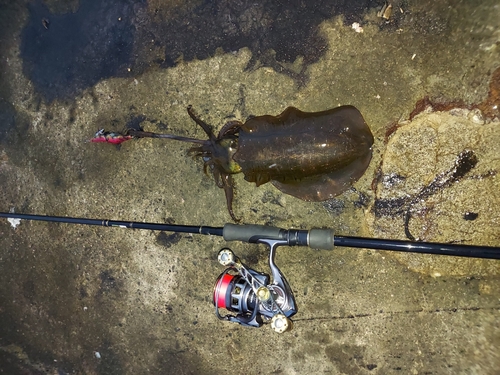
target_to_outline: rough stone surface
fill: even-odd
[[[380,238],[407,238],[430,242],[446,242],[494,246],[498,243],[500,215],[492,202],[500,201],[500,192],[497,174],[500,169],[500,124],[498,120],[485,124],[479,112],[459,109],[453,109],[448,112],[422,113],[408,123],[402,124],[397,131],[390,136],[381,164],[374,202],[367,216],[372,236]],[[466,260],[453,257],[440,258],[438,263],[431,257],[397,253],[396,257],[415,270],[436,275],[497,275],[498,267],[497,263],[473,259]]]

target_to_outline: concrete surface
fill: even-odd
[[[500,136],[498,114],[500,83],[494,79],[500,60],[500,7],[496,1],[393,1],[393,13],[388,20],[376,16],[384,2],[368,1],[349,9],[329,1],[278,7],[274,2],[174,1],[127,2],[55,1],[1,2],[0,169],[0,210],[51,215],[218,226],[230,221],[223,193],[203,171],[202,162],[187,155],[188,143],[148,139],[126,142],[121,147],[87,142],[99,128],[119,131],[135,116],[146,116],[145,130],[205,138],[185,111],[189,103],[201,117],[218,131],[230,119],[245,120],[249,115],[280,114],[288,105],[312,112],[350,103],[361,110],[375,137],[374,157],[368,170],[349,192],[327,202],[309,203],[283,194],[269,184],[257,188],[236,175],[235,213],[246,223],[267,224],[287,228],[333,227],[340,234],[406,239],[404,215],[410,215],[406,232],[421,240],[500,246],[499,205]],[[215,259],[219,249],[227,245],[222,239],[202,236],[22,221],[16,228],[0,220],[0,374],[34,374],[499,374],[500,365],[500,263],[496,261],[337,248],[332,252],[280,247],[276,261],[293,288],[299,309],[291,332],[279,336],[267,326],[254,330],[215,319],[211,291],[222,268]],[[268,273],[265,247],[231,242],[230,247],[251,267]],[[453,171],[464,151],[473,153],[475,162],[459,179]],[[423,97],[442,104],[439,111],[412,112]],[[352,28],[357,21],[364,32]]]

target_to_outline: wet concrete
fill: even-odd
[[[186,112],[188,104],[217,131],[230,119],[244,120],[253,115],[280,114],[288,105],[314,112],[350,103],[360,109],[375,136],[374,157],[367,172],[350,191],[327,202],[309,203],[283,194],[269,184],[257,188],[237,175],[234,211],[245,222],[290,228],[331,227],[341,234],[405,239],[409,234],[422,240],[500,246],[498,181],[499,159],[498,87],[490,85],[498,74],[500,10],[494,0],[476,4],[451,0],[446,2],[393,2],[393,15],[387,20],[376,16],[383,2],[367,2],[352,10],[334,1],[278,8],[274,3],[174,2],[1,2],[0,114],[0,210],[54,215],[219,226],[230,221],[223,193],[203,171],[202,162],[187,155],[188,144],[151,138],[127,142],[118,147],[87,142],[98,129],[121,131],[129,120],[144,116],[145,130],[204,138]],[[278,336],[268,328],[249,329],[215,319],[211,300],[213,284],[223,268],[216,261],[217,251],[228,243],[214,237],[22,221],[15,229],[4,219],[0,223],[0,367],[4,373],[166,374],[259,373],[403,374],[496,373],[500,367],[499,266],[495,261],[336,248],[333,252],[281,247],[276,260],[293,288],[299,309],[292,332]],[[232,249],[252,268],[267,272],[265,247],[231,242]],[[460,109],[434,106],[434,111],[414,108],[426,96],[433,102],[460,104]],[[377,211],[380,204],[402,199],[401,210]],[[362,25],[362,34],[351,27],[354,20]],[[464,160],[470,168],[452,170]]]
[[[135,29],[131,22],[134,3],[137,8],[141,8],[141,2],[123,1],[83,1],[75,11],[53,12],[41,1],[28,2],[29,16],[21,34],[20,55],[23,61],[23,72],[30,80],[45,100],[64,99],[71,100],[83,90],[94,85],[101,80],[115,76],[126,76],[127,68],[133,60],[132,55]]]

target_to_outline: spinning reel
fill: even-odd
[[[271,327],[280,334],[292,328],[292,323],[289,318],[297,312],[296,306],[292,291],[289,285],[279,269],[274,262],[274,258],[277,247],[281,245],[288,245],[287,241],[268,239],[259,239],[258,242],[266,244],[270,247],[269,262],[272,278],[267,274],[258,272],[248,267],[228,248],[223,248],[218,255],[218,261],[224,266],[229,267],[218,278],[214,287],[213,302],[215,306],[215,315],[222,320],[238,323],[244,326],[259,327],[266,323],[271,323]],[[222,316],[218,311],[222,308],[237,314]]]

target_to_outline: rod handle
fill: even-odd
[[[226,241],[239,241],[252,243],[256,243],[265,239],[287,241],[288,246],[307,246],[314,249],[319,249],[332,250],[334,246],[334,233],[332,229],[324,229],[298,230],[287,230],[275,227],[260,225],[247,225],[225,224],[223,230],[223,236]]]

